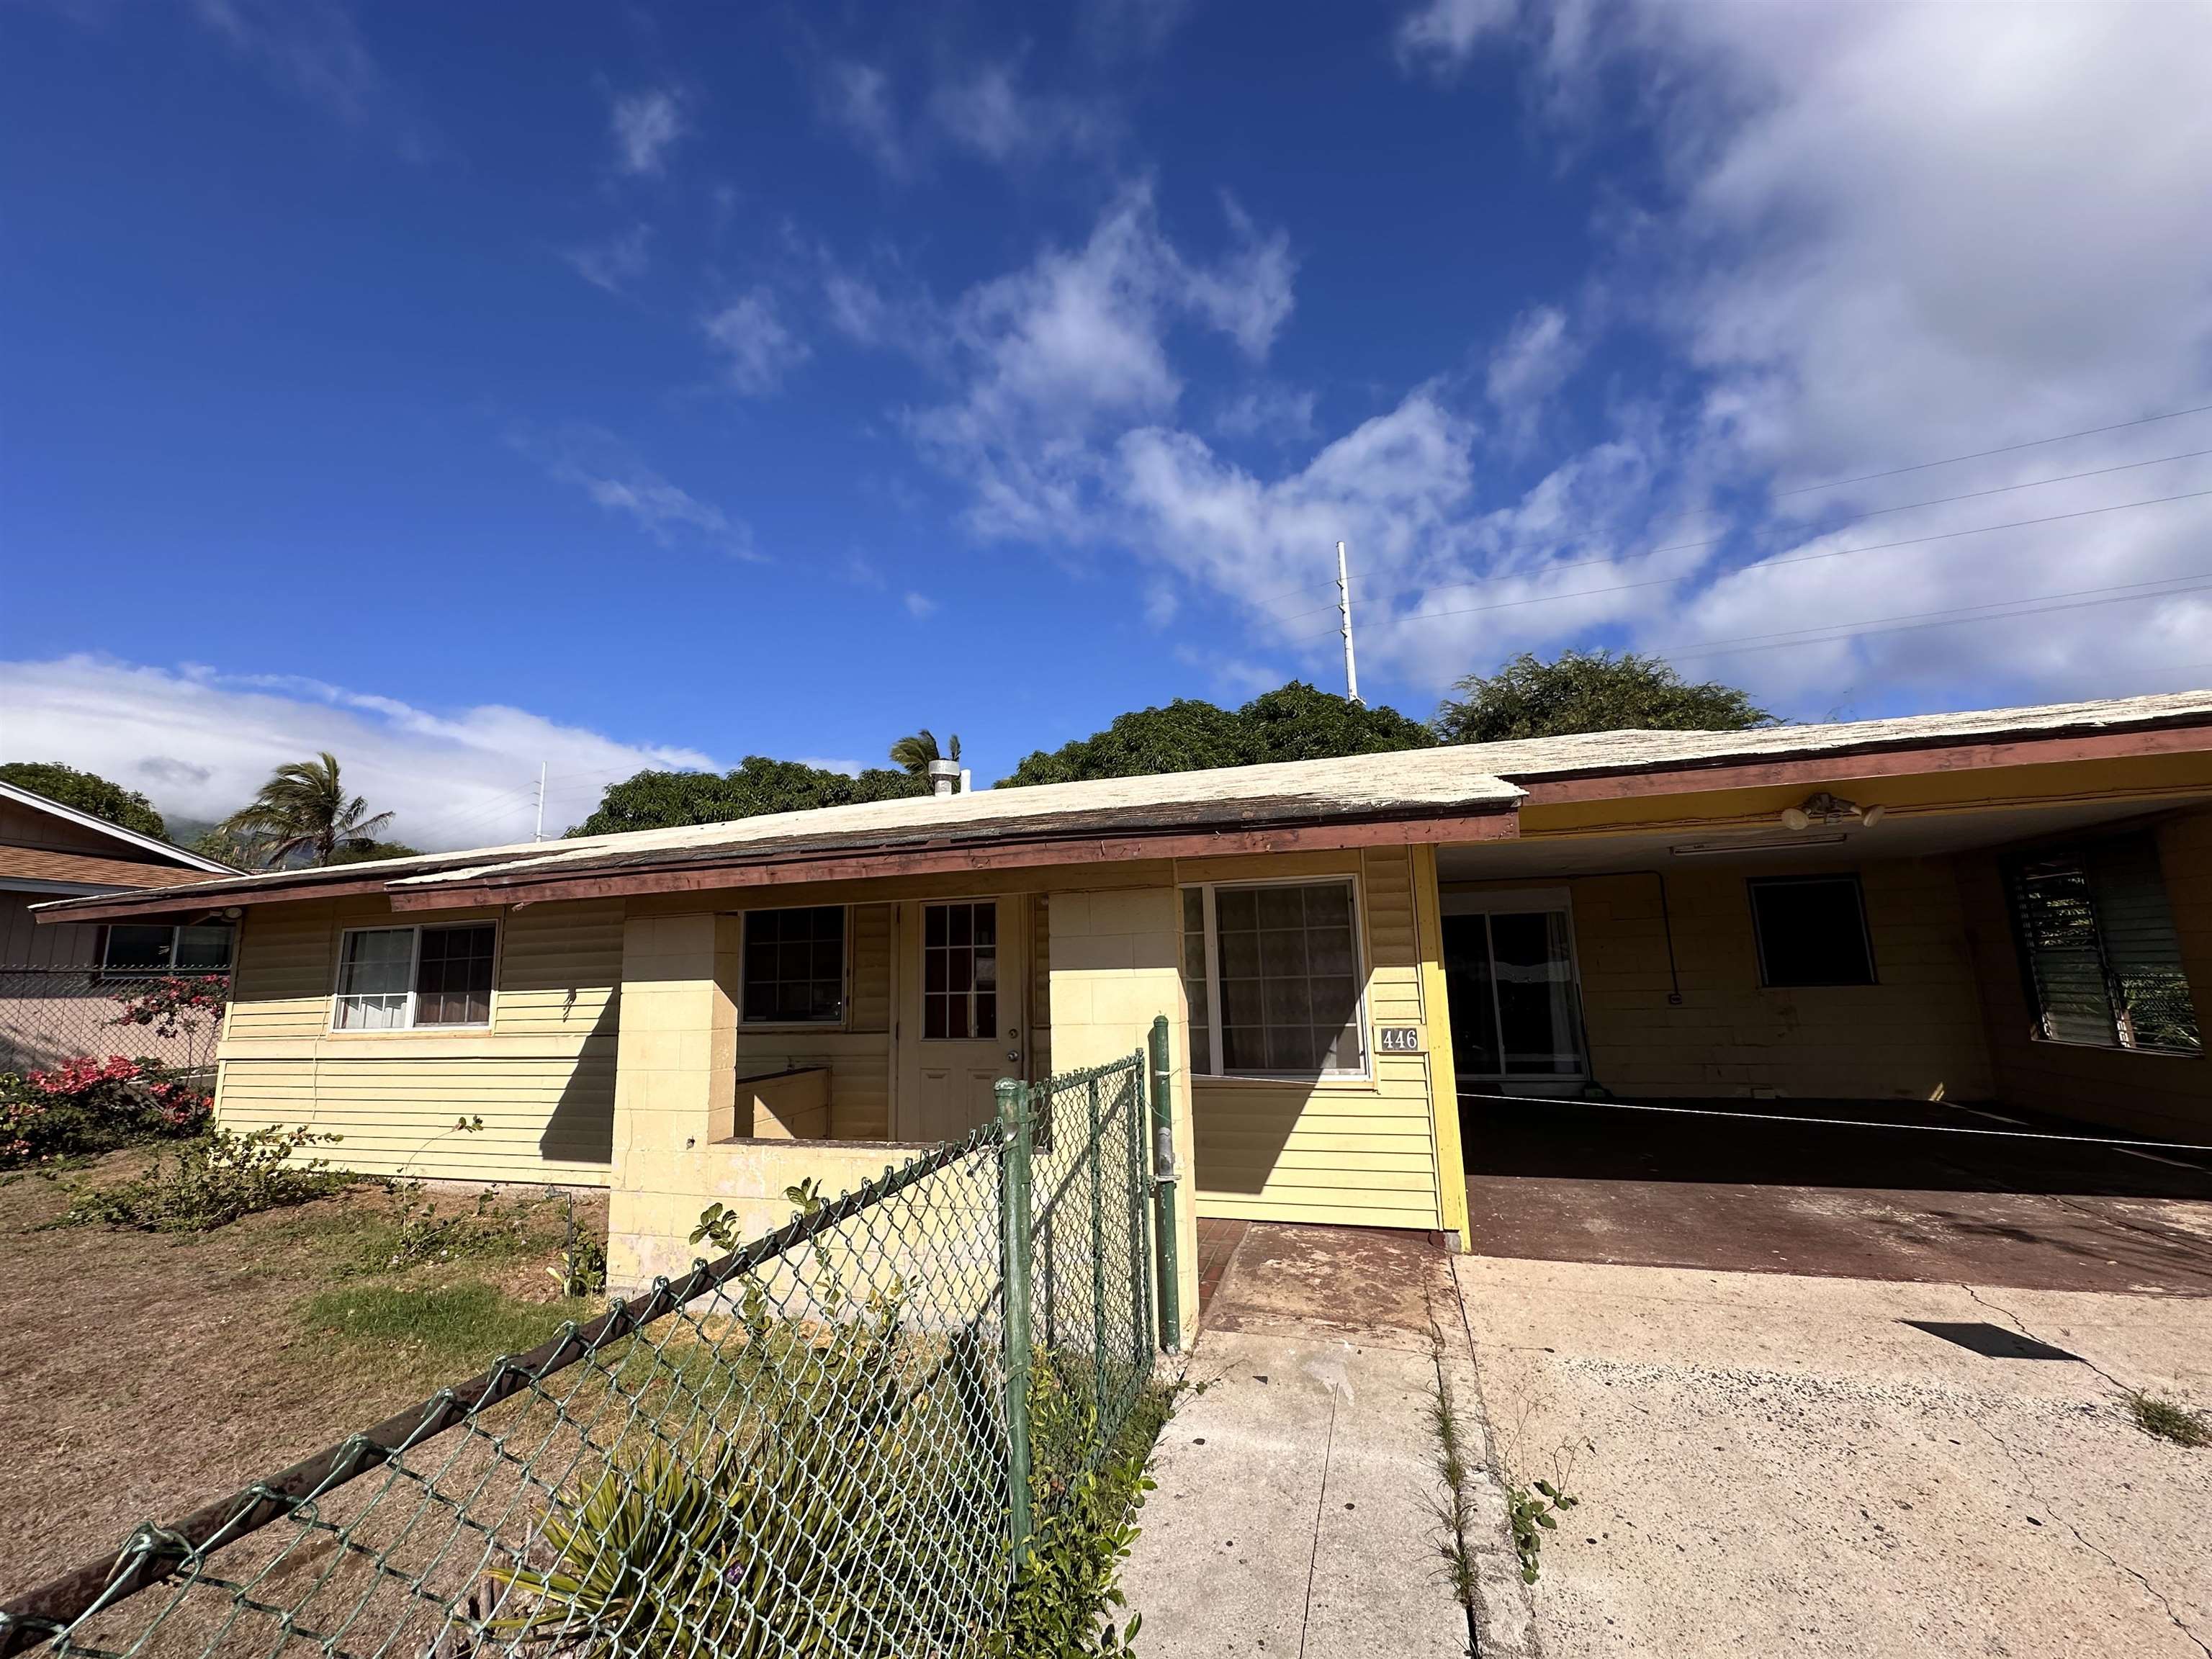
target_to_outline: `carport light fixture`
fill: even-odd
[[[1802,831],[1815,823],[1838,824],[1856,822],[1869,829],[1881,822],[1887,810],[1879,805],[1864,808],[1826,792],[1819,792],[1808,797],[1801,805],[1786,808],[1779,814],[1782,824],[1792,832]]]
[[[1669,848],[1670,855],[1676,857],[1719,856],[1751,854],[1793,852],[1807,847],[1843,843],[1847,839],[1844,834],[1836,833],[1807,837],[1784,843],[1770,841],[1709,842],[1679,844]]]

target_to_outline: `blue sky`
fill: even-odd
[[[3,172],[0,753],[94,765],[192,817],[226,811],[275,760],[325,745],[427,846],[526,836],[538,762],[553,775],[553,828],[638,764],[730,764],[749,752],[869,764],[915,725],[960,731],[980,775],[1177,694],[1234,701],[1295,675],[1341,686],[1329,606],[1335,538],[1352,543],[1364,692],[1425,715],[1455,676],[1571,644],[1659,648],[1801,719],[2165,690],[2212,681],[2211,464],[2212,342],[2212,11],[2180,6],[1735,8],[1472,0],[1331,8],[1100,0],[1071,7],[439,8],[305,0],[76,1],[0,12]]]

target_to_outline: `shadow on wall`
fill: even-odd
[[[620,992],[617,987],[601,1006],[576,1064],[562,1090],[539,1140],[539,1155],[547,1160],[606,1164],[612,1163]]]

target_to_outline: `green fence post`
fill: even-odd
[[[1030,1477],[1031,1461],[1028,1398],[1032,1357],[1030,1260],[1032,1123],[1025,1085],[1013,1079],[1000,1079],[996,1085],[998,1118],[1008,1129],[1001,1169],[1000,1195],[1010,1538],[1016,1570],[1031,1532]]]
[[[1103,1167],[1104,1154],[1100,1079],[1093,1076],[1087,1085],[1088,1145],[1091,1170],[1093,1354],[1093,1395],[1102,1436],[1108,1427],[1107,1358],[1108,1345],[1106,1321]]]
[[[1176,1200],[1176,1172],[1170,1053],[1170,1024],[1165,1014],[1154,1020],[1148,1040],[1152,1085],[1152,1114],[1154,1140],[1153,1184],[1162,1346],[1170,1352],[1179,1352],[1182,1335]]]

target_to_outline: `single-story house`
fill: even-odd
[[[788,1212],[778,1194],[808,1174],[834,1191],[989,1114],[994,1081],[1085,1066],[1135,1050],[1156,1015],[1171,1022],[1176,1134],[1192,1215],[1462,1231],[1466,1224],[1460,1097],[1504,1094],[1540,1113],[1546,1098],[1601,1088],[1624,1098],[1735,1096],[1996,1099],[2130,1131],[2212,1139],[2212,1075],[2199,1038],[2212,983],[2212,691],[2048,707],[1728,732],[1632,731],[875,803],[708,825],[242,878],[48,906],[51,921],[172,921],[243,915],[234,999],[220,1049],[219,1117],[234,1126],[302,1124],[344,1134],[334,1155],[359,1170],[611,1186],[611,1276],[619,1289],[680,1267],[699,1210],[719,1200],[765,1224]]]
[[[230,966],[234,928],[226,921],[182,930],[172,921],[138,922],[67,921],[39,927],[33,907],[62,897],[131,893],[237,874],[230,867],[0,780],[0,1070],[21,1070],[93,1051],[103,1042],[142,1054],[173,1046],[142,1028],[121,1040],[101,1025],[114,1014],[113,994],[148,975],[181,968],[223,972]]]

